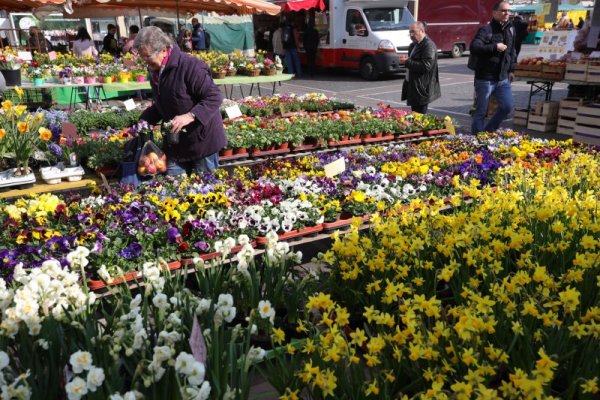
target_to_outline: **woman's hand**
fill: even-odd
[[[193,122],[195,118],[192,114],[188,112],[189,113],[182,114],[175,117],[171,120],[172,124],[171,131],[173,133],[180,133],[183,128]]]

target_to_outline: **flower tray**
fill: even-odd
[[[209,261],[216,258],[220,257],[222,254],[221,252],[209,252],[211,253],[206,253],[199,255],[200,258],[205,261]],[[238,245],[236,246],[235,246],[231,249],[230,254],[235,254],[241,251],[243,247],[244,246]],[[181,266],[193,264],[193,259],[185,259],[181,260]],[[257,244],[256,240],[249,243],[254,248],[256,248]]]
[[[294,146],[294,145],[291,147],[292,151],[301,151],[317,149],[322,147],[321,143],[306,143],[298,146]]]
[[[358,144],[362,142],[362,141],[361,137],[356,139],[351,139],[336,141],[328,141],[327,144],[330,147],[334,147],[351,145]]]
[[[394,135],[385,135],[383,136],[377,137],[363,138],[361,139],[363,143],[371,143],[376,142],[389,141],[394,139],[395,138]]]
[[[448,130],[444,128],[443,129],[431,130],[425,130],[423,134],[431,136],[436,135],[447,134],[448,132]]]
[[[36,178],[33,172],[26,175],[19,176],[15,176],[16,168],[13,168],[0,172],[0,188],[15,186],[25,186],[30,185],[36,182]]]
[[[320,224],[313,226],[295,230],[289,232],[283,233],[278,234],[279,241],[282,241],[301,237],[321,232],[323,229],[323,224]],[[266,245],[268,241],[267,237],[260,236],[256,238],[257,244],[262,246]]]
[[[344,228],[351,225],[352,221],[352,217],[348,218],[341,218],[335,221],[331,222],[324,222],[323,225],[323,229],[325,232],[329,232],[333,231],[337,229]],[[370,218],[370,214],[366,214],[368,215],[361,216],[356,218],[360,218],[364,221],[362,222],[367,222]]]
[[[419,137],[423,135],[423,132],[414,132],[410,133],[403,133],[395,135],[393,136],[397,139],[407,139],[417,137]]]
[[[65,178],[69,181],[80,181],[85,173],[84,169],[80,166],[72,167],[64,167],[52,166],[50,167],[46,167],[40,168],[41,178],[48,184],[57,184],[61,182]]]
[[[289,148],[278,148],[280,149],[264,150],[254,150],[249,153],[253,157],[258,157],[270,155],[272,155],[283,154],[291,152]]]
[[[240,159],[249,157],[249,153],[246,151],[247,152],[235,153],[228,155],[219,155],[219,161],[228,161]]]
[[[130,282],[134,280],[142,278],[142,272],[138,271],[131,271],[124,274],[123,277],[119,277],[115,278],[108,283],[101,280],[87,280],[88,288],[94,291],[106,288],[108,286],[113,286],[118,285],[124,282]],[[178,261],[174,261],[167,264],[170,271],[176,270],[181,267],[182,263]]]

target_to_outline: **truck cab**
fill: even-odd
[[[407,7],[407,0],[372,0],[368,1],[350,0],[330,0],[328,19],[325,20],[328,30],[328,34],[325,43],[321,42],[318,64],[325,67],[338,67],[358,70],[361,76],[367,80],[376,80],[380,75],[395,73],[405,74],[406,70],[399,59],[400,54],[406,54],[411,42],[408,31],[414,19]],[[324,31],[322,23],[320,31]]]

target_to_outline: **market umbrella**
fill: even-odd
[[[10,11],[29,10],[47,4],[65,5],[66,10],[70,8],[80,16],[98,16],[95,11],[110,10],[116,13],[122,11],[124,16],[134,9],[137,14],[137,9],[173,10],[186,13],[190,12],[195,13],[201,11],[217,12],[223,14],[238,14],[243,15],[247,14],[264,13],[275,15],[280,12],[280,7],[276,5],[263,0],[71,0],[0,0],[0,9],[5,9]]]

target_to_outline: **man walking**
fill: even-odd
[[[441,97],[441,91],[439,81],[437,58],[437,49],[435,43],[426,36],[424,23],[417,21],[410,26],[409,34],[412,42],[408,50],[408,56],[404,55],[400,56],[400,61],[403,62],[408,70],[408,74],[405,79],[402,90],[402,100],[406,100],[412,111],[423,114],[427,113],[428,104]]]
[[[193,50],[203,51],[207,50],[206,41],[206,33],[202,26],[197,18],[192,18],[192,28],[193,26],[192,36]]]
[[[513,107],[511,83],[515,77],[513,73],[517,59],[515,47],[515,30],[509,22],[510,7],[508,2],[500,1],[493,6],[493,17],[489,24],[479,29],[470,46],[471,57],[468,67],[475,70],[475,110],[472,117],[471,133],[476,134],[483,131],[492,132],[498,129],[501,123],[510,113]],[[497,109],[484,128],[484,123],[490,98],[493,94],[496,98],[498,103]]]

